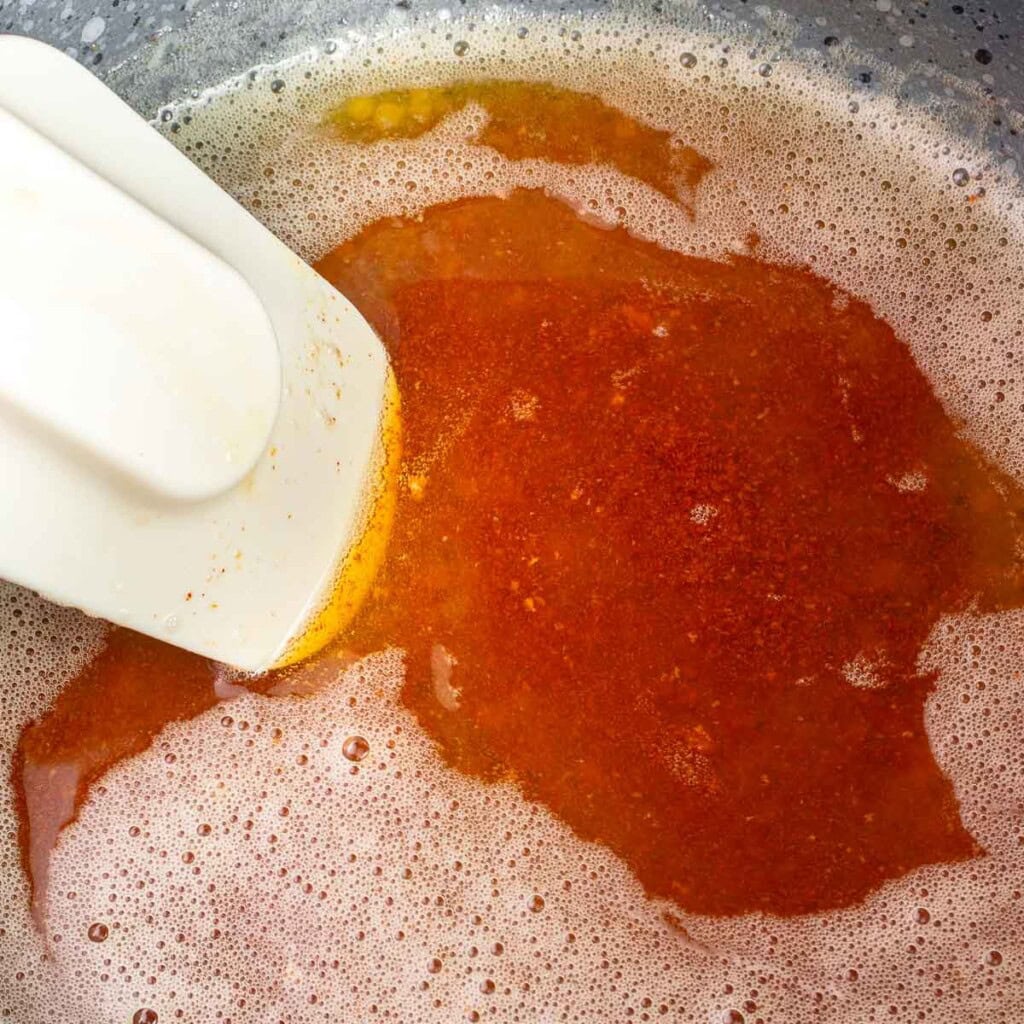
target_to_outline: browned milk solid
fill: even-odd
[[[509,786],[487,786],[449,771],[397,699],[401,658],[390,652],[348,668],[319,666],[338,681],[305,701],[245,696],[163,733],[150,751],[111,772],[54,854],[46,936],[34,931],[17,856],[7,762],[0,767],[0,1018],[28,1024],[53,1021],[126,1022],[142,1009],[184,1021],[623,1021],[1015,1021],[1024,1013],[1022,754],[1024,613],[941,623],[923,659],[943,672],[925,714],[937,761],[954,781],[965,824],[988,854],[965,864],[926,867],[884,887],[858,908],[806,918],[704,920],[652,902],[609,851],[583,842]],[[309,260],[382,215],[409,213],[457,196],[499,193],[517,185],[543,186],[588,217],[617,222],[668,247],[714,257],[741,250],[754,230],[765,259],[806,264],[869,302],[907,340],[944,402],[986,452],[1018,477],[1024,476],[1024,393],[1018,368],[1024,311],[1020,185],[923,116],[857,96],[805,67],[749,56],[742,41],[704,38],[623,21],[518,19],[468,24],[443,20],[387,41],[350,37],[326,52],[255,72],[168,116],[174,140]],[[608,168],[513,164],[471,143],[483,114],[466,108],[420,140],[357,149],[325,141],[314,128],[340,95],[448,81],[457,76],[539,79],[588,91],[695,147],[717,165],[693,198],[694,220],[662,195]],[[101,627],[10,590],[0,592],[0,628],[7,648],[0,683],[0,751],[8,759],[20,728],[100,642]],[[345,740],[365,736],[370,750],[357,762],[343,756]],[[97,922],[110,930],[102,943],[88,937]]]

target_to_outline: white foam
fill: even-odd
[[[447,770],[415,723],[394,701],[402,669],[392,654],[337,672],[341,683],[306,701],[245,697],[163,733],[151,751],[112,771],[55,854],[49,922],[54,959],[44,962],[30,931],[6,813],[1,883],[8,933],[0,977],[0,1009],[24,1024],[53,1020],[128,1020],[139,1008],[156,1008],[161,1019],[301,1022],[330,1020],[453,1021],[640,1020],[834,1022],[1016,1020],[1024,1010],[1024,805],[1024,759],[1019,748],[1024,612],[940,623],[922,660],[942,673],[925,715],[936,757],[955,783],[964,822],[988,854],[965,864],[925,867],[885,886],[857,909],[793,919],[705,920],[646,900],[624,867],[605,850],[582,842],[507,785],[487,786]],[[721,258],[757,231],[765,258],[806,264],[873,304],[907,341],[950,410],[985,449],[1018,476],[1024,475],[1024,396],[1017,364],[1024,320],[1024,249],[1018,185],[934,121],[878,97],[854,99],[821,72],[779,61],[768,76],[740,41],[664,31],[651,39],[636,23],[593,20],[533,22],[437,20],[389,40],[345,38],[335,50],[264,70],[171,111],[172,138],[310,259],[381,215],[417,212],[448,199],[541,185],[589,215],[622,222],[637,234],[679,250]],[[696,220],[658,193],[608,168],[514,163],[471,143],[484,115],[468,108],[420,140],[358,149],[312,136],[327,106],[345,95],[471,76],[546,80],[594,93],[654,126],[673,131],[717,164],[695,196]],[[6,748],[21,721],[53,696],[56,683],[18,689],[37,664],[22,650],[0,683]],[[368,739],[371,753],[355,765],[341,751],[354,734]],[[105,943],[89,942],[87,929],[98,922],[111,929]],[[45,643],[45,659],[62,649],[61,638]],[[686,933],[664,921],[669,908]]]
[[[51,980],[40,962],[44,949],[31,918],[29,886],[22,870],[17,839],[18,822],[11,784],[12,756],[25,723],[45,713],[66,681],[99,650],[106,625],[72,610],[55,606],[14,585],[0,583],[0,655],[3,664],[0,688],[0,1021],[10,1018],[15,1008],[43,997]]]

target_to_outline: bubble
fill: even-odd
[[[528,902],[528,909],[534,913],[538,913],[544,909],[545,901],[540,895],[534,894]]]
[[[443,962],[438,958],[432,958],[427,965],[427,969],[429,973],[434,974],[440,973],[443,967]]]
[[[970,180],[970,172],[965,168],[957,168],[952,173],[952,179],[955,185],[962,187],[967,185]]]
[[[760,64],[757,70],[759,75],[766,78],[771,76],[773,72],[773,64],[765,62]]]
[[[988,953],[986,957],[986,963],[991,966],[1001,966],[1003,959],[1001,953],[993,950]]]
[[[343,754],[349,761],[358,762],[363,760],[369,752],[370,748],[369,744],[362,736],[351,736],[345,740],[342,749]]]
[[[94,923],[89,926],[87,934],[90,941],[96,943],[102,943],[109,937],[109,928],[105,924],[99,923]]]
[[[465,56],[468,52],[470,47],[468,42],[464,40],[460,40],[454,44],[453,51],[457,57]]]
[[[284,80],[280,78],[274,78],[270,84],[270,88],[273,93],[280,93],[285,88],[286,84]]]
[[[159,1019],[156,1011],[146,1008],[140,1008],[134,1014],[132,1018],[132,1024],[157,1024]]]
[[[106,28],[105,18],[95,15],[84,24],[81,34],[81,42],[87,46],[94,44],[103,34]]]
[[[990,64],[994,58],[992,54],[988,49],[980,48],[974,52],[974,58],[979,64],[986,65]]]
[[[697,65],[697,59],[696,55],[690,52],[683,52],[679,59],[682,66],[687,69],[691,69]]]

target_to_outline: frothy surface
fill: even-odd
[[[935,755],[956,789],[964,823],[988,855],[963,865],[924,868],[887,886],[857,909],[788,921],[749,917],[723,923],[685,915],[673,928],[607,851],[583,843],[505,786],[482,787],[446,770],[409,717],[393,706],[400,666],[387,656],[351,670],[341,684],[304,703],[250,697],[167,731],[152,750],[113,772],[56,852],[48,962],[32,929],[20,874],[6,870],[0,1011],[17,1021],[125,1019],[158,1003],[191,1019],[304,1021],[376,1016],[398,1020],[678,1019],[704,1021],[1014,1020],[1024,1008],[1020,903],[1024,869],[1020,832],[1019,664],[1024,618],[1016,613],[941,622],[931,638],[924,666],[942,669],[926,718]],[[310,259],[381,215],[416,211],[442,200],[540,184],[596,217],[605,216],[676,249],[713,255],[741,248],[755,230],[766,258],[808,264],[865,299],[907,340],[947,406],[986,451],[1019,476],[1024,455],[1016,345],[1021,327],[1021,244],[1017,188],[922,117],[845,95],[803,69],[748,60],[744,45],[614,23],[442,23],[394,42],[347,40],[326,58],[263,72],[193,111],[176,110],[177,140]],[[381,143],[370,157],[307,137],[337,94],[442,81],[455,76],[547,79],[591,91],[709,156],[718,168],[701,186],[697,220],[686,220],[666,197],[610,169],[509,163],[465,141],[482,121],[469,107],[417,141]],[[68,642],[62,637],[13,646],[4,678],[5,728],[11,732],[46,703],[72,665],[54,661]],[[371,752],[352,763],[341,750],[351,736],[364,736]],[[29,688],[21,681],[25,671],[47,663],[54,671]],[[13,865],[16,847],[8,834],[2,863]],[[319,856],[333,838],[345,857]],[[93,924],[109,929],[100,943],[88,937]]]

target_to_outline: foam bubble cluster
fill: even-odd
[[[14,1020],[43,1019],[37,1015],[25,1016],[27,1006],[45,1006],[47,986],[52,982],[40,959],[43,949],[31,918],[29,886],[21,865],[17,837],[18,821],[12,784],[12,756],[25,723],[45,712],[65,682],[89,660],[101,646],[105,625],[78,612],[55,606],[20,588],[0,582],[0,649],[3,658],[0,673],[0,1020],[10,1019],[18,1006],[23,1013]]]
[[[242,696],[189,723],[170,725],[147,753],[111,771],[63,838],[53,859],[46,936],[34,933],[17,864],[9,792],[4,791],[0,878],[0,1015],[20,1022],[217,1020],[243,1022],[358,1020],[801,1022],[1018,1020],[1024,1011],[1024,758],[1019,747],[1024,614],[947,620],[934,632],[922,661],[941,672],[925,718],[937,760],[954,782],[965,824],[987,853],[966,863],[925,867],[883,887],[858,908],[801,918],[703,919],[649,900],[609,851],[578,839],[509,784],[487,785],[450,771],[396,698],[403,667],[393,652],[351,666],[319,666],[337,681],[308,699]],[[849,87],[794,61],[773,61],[744,41],[611,19],[462,21],[440,18],[388,38],[347,37],[279,67],[263,68],[161,115],[174,141],[308,259],[317,257],[370,222],[460,197],[542,186],[583,213],[681,251],[717,258],[750,249],[775,262],[805,264],[873,304],[911,347],[945,404],[986,452],[1018,477],[1024,476],[1024,382],[1018,369],[1024,324],[1024,247],[1018,183],[927,116]],[[593,94],[700,151],[716,165],[689,200],[695,214],[613,168],[510,161],[474,142],[485,114],[470,105],[419,139],[354,147],[320,131],[325,111],[345,96],[473,78],[541,80]],[[8,758],[20,723],[40,711],[97,639],[97,626],[4,590],[0,633],[13,638],[0,679],[0,748]]]

